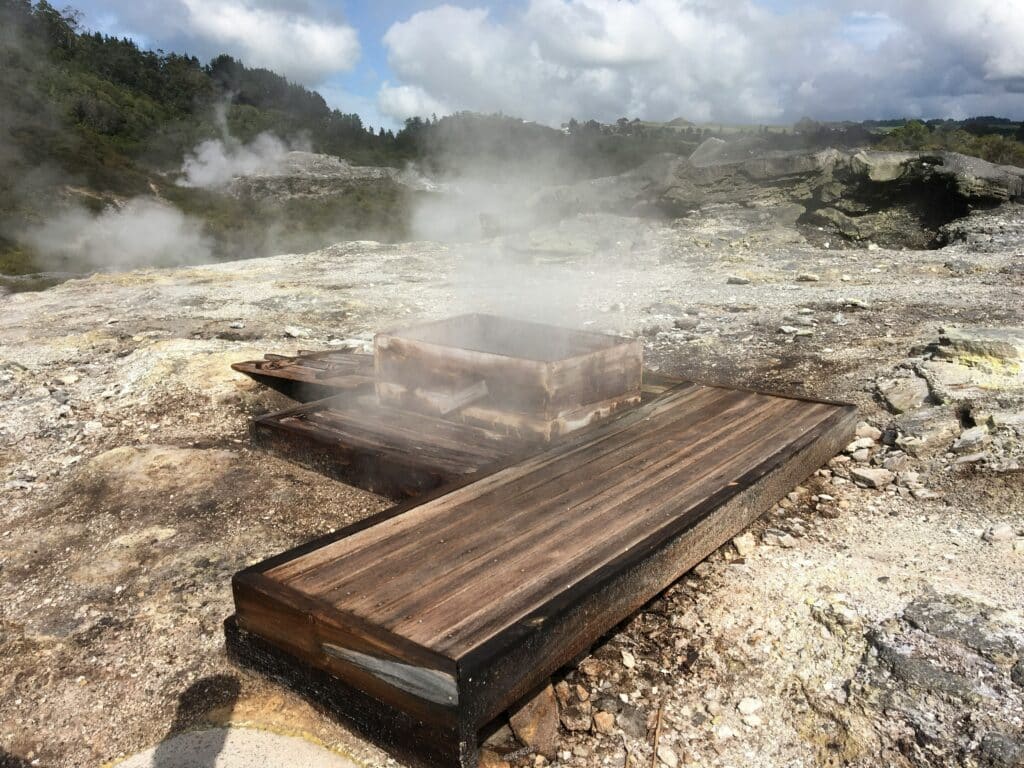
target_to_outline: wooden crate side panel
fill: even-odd
[[[588,405],[625,397],[639,397],[642,385],[642,346],[639,339],[616,346],[568,359],[549,363],[549,382],[550,395],[545,416],[550,419],[556,419],[566,412],[581,409]]]
[[[475,405],[494,410],[526,415],[539,420],[555,421],[563,412],[575,410],[590,404],[640,395],[642,373],[642,347],[639,341],[628,342],[558,361],[542,362],[440,346],[424,342],[378,334],[376,352],[377,392],[381,402],[408,409],[432,413],[437,393],[452,393],[470,389],[482,379],[486,384],[487,396]]]
[[[305,661],[292,653],[241,626],[237,616],[233,616],[225,621],[226,648],[232,661],[276,680],[307,700],[317,708],[342,721],[365,738],[385,750],[404,765],[417,768],[476,768],[478,751],[475,733],[463,722],[438,723],[422,719],[390,705],[350,684],[340,677]]]
[[[378,393],[381,402],[397,407],[416,408],[418,401],[416,390],[445,392],[462,390],[481,378],[486,382],[490,401],[498,403],[509,410],[536,415],[544,415],[549,394],[546,363],[537,362],[442,346],[379,334],[375,339],[375,359]],[[392,385],[383,389],[379,384]]]

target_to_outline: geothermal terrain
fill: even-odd
[[[0,762],[73,768],[107,764],[189,728],[231,724],[306,736],[367,767],[398,764],[299,697],[258,674],[233,666],[225,655],[221,622],[233,612],[229,577],[244,566],[382,509],[390,503],[250,447],[246,422],[288,402],[229,369],[232,362],[303,349],[365,348],[376,330],[478,309],[644,338],[646,366],[683,378],[852,401],[864,419],[847,450],[606,639],[490,738],[489,766],[1016,766],[1024,761],[1024,243],[1023,172],[960,158],[832,152],[763,157],[711,143],[691,159],[664,158],[626,176],[534,192],[501,209],[467,209],[467,198],[437,199],[424,218],[464,229],[460,241],[348,242],[310,253],[186,268],[93,275],[41,292],[0,296]],[[270,185],[291,195],[302,181]]]

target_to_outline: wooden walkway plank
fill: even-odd
[[[344,557],[354,572],[358,567],[357,553],[366,555],[362,560],[371,565],[378,554],[366,551],[376,543],[387,540],[392,547],[408,540],[418,545],[425,535],[437,536],[465,529],[461,520],[452,520],[445,528],[436,522],[449,506],[486,498],[489,492],[510,487],[522,477],[527,483],[516,487],[523,493],[536,488],[546,480],[572,471],[562,459],[573,457],[582,462],[599,452],[608,453],[615,450],[616,444],[612,442],[633,425],[665,415],[672,424],[674,419],[668,417],[675,405],[699,398],[692,409],[678,414],[680,418],[699,419],[700,409],[709,397],[729,397],[730,391],[684,385],[663,401],[653,403],[645,413],[637,412],[626,414],[595,433],[572,436],[552,450],[536,454],[517,463],[513,463],[468,486],[453,491],[430,503],[424,502],[395,520],[386,528],[376,528],[358,537],[344,537],[317,551],[316,555],[277,566],[274,577],[286,581]]]
[[[396,551],[366,553],[372,562],[379,563],[382,557],[429,563],[433,568],[431,581],[425,583],[423,570],[395,571],[401,579],[397,585],[377,582],[373,589],[377,613],[384,609],[388,595],[399,594],[406,603],[421,601],[425,605],[430,604],[424,590],[436,590],[447,598],[451,596],[449,583],[467,578],[466,584],[474,583],[480,573],[467,570],[498,547],[504,559],[511,558],[520,542],[536,542],[556,531],[560,537],[586,548],[588,539],[579,539],[577,534],[588,531],[604,539],[616,536],[615,528],[605,529],[593,513],[597,504],[613,505],[625,499],[628,491],[637,488],[646,491],[666,473],[670,476],[676,472],[681,456],[665,450],[665,444],[652,435],[652,440],[640,440],[646,452],[633,459],[611,447],[598,461],[591,459],[568,465],[575,468],[542,484],[530,485],[528,492],[523,492],[523,481],[502,486],[501,490],[476,499],[472,508],[473,518],[490,520],[488,526],[471,526],[471,520],[454,516],[451,527],[421,531],[414,536],[415,548]],[[370,584],[355,582],[356,573],[346,569],[333,590],[354,586],[358,591],[365,590]],[[713,432],[687,445],[686,452],[693,453],[712,444],[719,433]],[[439,573],[436,561],[459,565]],[[482,555],[472,555],[479,545],[487,545]],[[614,488],[615,498],[609,501],[605,492]],[[433,551],[430,560],[422,560],[427,548]],[[396,612],[401,613],[407,609],[399,605]],[[314,585],[303,583],[302,588],[309,589]],[[655,463],[652,454],[661,456]],[[352,608],[359,610],[358,601]],[[742,401],[733,407],[743,407]]]
[[[412,718],[391,738],[413,744],[424,755],[424,728],[441,741],[431,764],[467,767],[476,764],[475,735],[482,726],[747,524],[846,444],[856,421],[853,406],[690,384],[666,389],[645,405],[531,456],[529,445],[516,456],[500,439],[482,467],[453,487],[306,546],[241,572],[234,580],[238,631],[254,633],[292,656],[334,675],[340,684],[367,694],[386,720]],[[289,417],[341,439],[376,440],[393,451],[422,439],[421,427],[387,415],[375,438],[372,414],[304,406]],[[435,442],[440,456],[461,457],[481,449],[450,426]]]

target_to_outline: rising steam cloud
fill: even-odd
[[[229,136],[219,139],[213,139],[201,142],[185,159],[182,166],[183,177],[178,183],[183,186],[213,189],[224,187],[236,177],[257,174],[273,174],[279,172],[286,156],[292,148],[279,138],[269,133],[262,133],[251,142],[245,144]]]
[[[159,200],[147,198],[134,198],[121,207],[108,207],[97,215],[79,206],[71,208],[55,216],[40,226],[25,233],[25,239],[39,254],[44,265],[53,270],[60,270],[67,264],[102,271],[113,271],[148,266],[168,267],[209,262],[213,254],[213,243],[203,232],[201,223]]]

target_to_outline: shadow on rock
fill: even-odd
[[[227,728],[215,728],[201,734],[199,738],[184,740],[174,738],[201,721],[206,714],[215,709],[227,709],[230,715],[239,697],[241,687],[237,678],[225,675],[216,675],[200,679],[188,687],[179,697],[175,718],[167,734],[154,753],[151,764],[152,768],[213,768],[223,748],[228,732]]]
[[[15,756],[0,748],[0,768],[28,768],[32,765],[28,760]]]

